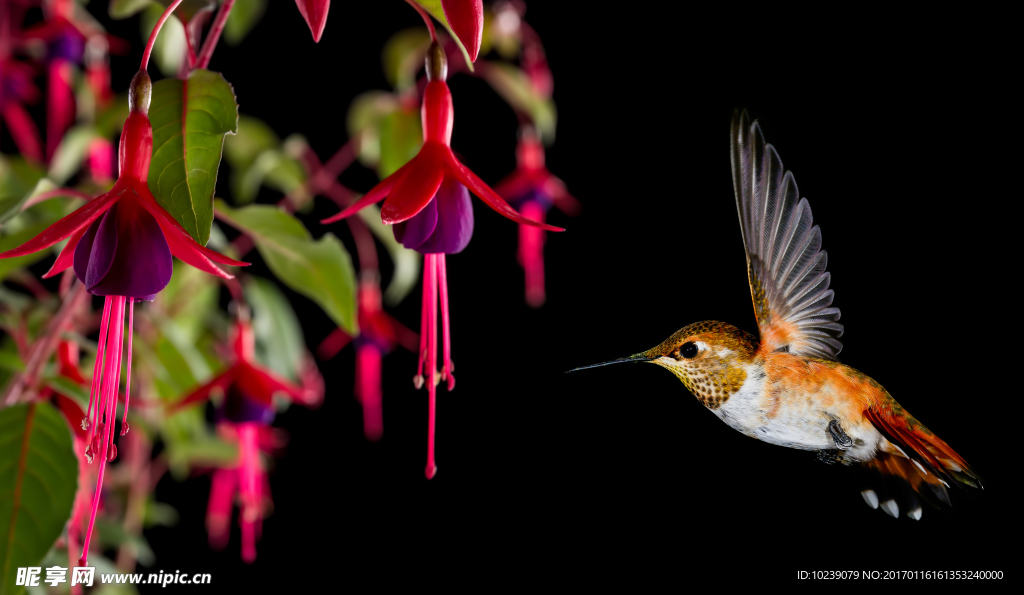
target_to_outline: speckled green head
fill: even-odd
[[[757,350],[757,341],[754,336],[726,323],[715,321],[703,321],[686,326],[652,349],[627,357],[590,366],[585,366],[577,370],[617,363],[632,362],[648,362],[656,364],[670,371],[680,379],[690,392],[709,408],[717,408],[742,386],[746,378],[746,369]]]

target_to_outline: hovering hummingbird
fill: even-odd
[[[954,483],[983,488],[981,479],[955,451],[901,407],[883,387],[866,375],[837,361],[843,330],[839,309],[831,306],[833,298],[819,227],[814,225],[808,200],[800,198],[792,172],[785,171],[775,147],[765,143],[759,125],[737,110],[731,125],[731,156],[734,187],[759,338],[724,322],[704,321],[686,326],[655,347],[635,355],[570,371],[626,362],[651,362],[672,372],[700,402],[726,424],[747,436],[785,447],[816,451],[821,461],[868,468],[882,474],[880,485],[860,492],[868,505],[898,518],[902,502],[907,516],[918,521],[923,513],[915,493],[931,505],[950,504],[947,488]]]

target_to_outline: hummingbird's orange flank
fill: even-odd
[[[746,112],[735,112],[732,123],[731,154],[734,188],[747,261],[747,272],[760,337],[723,322],[703,321],[684,327],[657,346],[635,355],[578,369],[625,362],[652,362],[672,372],[700,402],[726,424],[747,436],[781,446],[818,452],[820,460],[864,467],[882,474],[861,496],[873,508],[879,508],[896,518],[902,509],[911,519],[920,520],[922,512],[918,497],[936,506],[949,503],[947,488],[954,483],[982,488],[981,479],[951,447],[905,411],[881,385],[866,375],[837,361],[843,330],[839,309],[832,306],[833,295],[819,228],[813,224],[809,202],[801,198],[792,172],[785,171],[776,149],[765,142],[757,122],[750,123]]]

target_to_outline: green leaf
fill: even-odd
[[[238,117],[236,100],[232,87],[221,74],[201,69],[193,71],[187,80],[165,79],[154,84],[149,115],[153,128],[153,153],[149,175],[149,186],[159,203],[203,246],[208,242],[213,216],[213,199],[225,134],[236,132]]]
[[[378,174],[381,179],[386,178],[415,157],[423,143],[421,121],[418,110],[397,109],[381,121],[380,130],[380,159],[378,167]]]
[[[21,206],[43,177],[45,172],[34,164],[30,163],[21,156],[9,158],[5,156],[0,156],[0,224],[4,223],[21,212]]]
[[[90,144],[93,139],[97,138],[96,129],[90,125],[83,125],[70,128],[65,134],[57,148],[51,161],[47,176],[58,186],[62,185],[80,169]]]
[[[350,104],[346,119],[346,125],[349,136],[354,137],[360,134],[359,145],[359,161],[368,167],[376,168],[380,158],[380,124],[382,119],[400,107],[394,95],[383,91],[368,91],[357,96]]]
[[[382,297],[387,305],[394,306],[401,302],[410,292],[418,281],[421,265],[421,259],[416,251],[407,249],[395,239],[392,226],[385,225],[382,221],[379,207],[372,205],[359,211],[358,214],[368,226],[381,243],[385,246],[394,265],[393,275]]]
[[[21,217],[17,217],[0,229],[0,252],[9,250],[21,245],[39,234],[58,219],[60,215],[52,216],[52,210],[41,208],[45,205],[35,205]],[[49,251],[41,251],[30,254],[12,258],[0,259],[0,279],[4,278],[12,271],[19,268],[29,266],[48,256]]]
[[[175,10],[173,14],[182,21],[187,22],[201,12],[213,11],[216,7],[216,0],[184,0]],[[156,0],[165,8],[171,5],[174,0]],[[243,0],[243,3],[247,0]],[[196,51],[199,51],[197,47]]]
[[[237,46],[263,17],[267,6],[267,0],[244,0],[235,4],[232,9],[224,28],[223,34],[226,44],[233,46]]]
[[[440,0],[416,0],[416,2],[447,29],[452,39],[456,44],[462,53],[466,63],[470,71],[474,71],[474,67],[467,50],[461,41],[452,29],[446,17]]]
[[[341,327],[354,336],[357,328],[355,295],[356,281],[350,257],[338,239],[331,232],[314,241],[301,222],[278,208],[266,205],[253,205],[233,210],[223,200],[217,200],[216,205],[219,218],[250,236],[270,269],[282,282],[297,292],[313,300]]]
[[[248,168],[257,157],[266,150],[279,148],[281,143],[279,138],[272,128],[263,121],[257,118],[245,115],[239,115],[236,134],[225,137],[224,156],[232,167],[240,170]]]
[[[480,68],[480,74],[502,97],[514,109],[529,116],[546,144],[554,142],[556,123],[556,112],[553,100],[542,97],[535,91],[526,74],[519,68],[502,62],[488,61]]]
[[[261,363],[275,372],[294,381],[298,381],[304,352],[304,341],[299,321],[288,299],[272,281],[252,276],[245,286],[246,298],[252,308],[253,320],[252,324],[256,340],[256,356]]]
[[[62,531],[71,512],[78,481],[78,461],[73,451],[70,432],[61,414],[48,403],[40,402],[13,406],[0,411],[0,595],[19,593],[23,589],[14,585],[17,568],[38,565]]]
[[[404,90],[414,85],[416,81],[416,75],[423,66],[425,54],[431,42],[428,32],[422,26],[401,31],[391,36],[385,44],[382,53],[382,61],[385,75],[392,87],[398,90]]]
[[[116,20],[124,19],[134,15],[153,4],[152,0],[111,0],[108,10],[109,16]]]

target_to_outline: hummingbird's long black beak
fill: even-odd
[[[632,362],[645,362],[657,359],[656,357],[650,357],[645,354],[647,353],[639,353],[626,357],[613,360],[606,362],[579,367],[568,371],[566,373],[614,364]]]

